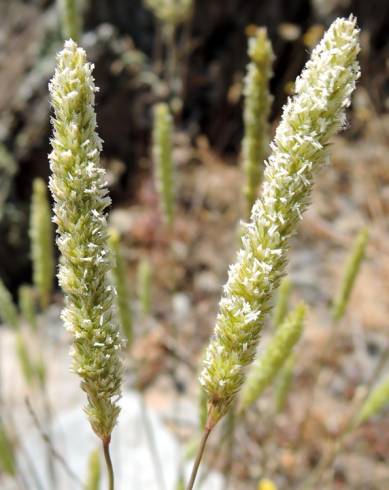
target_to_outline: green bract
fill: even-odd
[[[212,426],[224,415],[245,379],[246,368],[253,360],[266,315],[270,309],[272,295],[285,272],[289,241],[309,202],[314,176],[326,157],[330,139],[345,123],[345,109],[350,105],[350,97],[360,72],[356,58],[359,51],[358,36],[354,17],[348,19],[338,19],[332,24],[320,43],[314,50],[303,72],[296,82],[296,93],[286,105],[271,148],[272,153],[266,165],[261,195],[252,208],[250,221],[242,238],[242,245],[235,264],[230,267],[228,278],[221,301],[214,334],[207,351],[200,380],[208,394],[209,406],[209,422]]]
[[[66,327],[74,336],[72,355],[74,369],[82,379],[81,385],[88,398],[86,413],[95,432],[103,441],[107,442],[118,417],[119,409],[117,402],[120,396],[122,367],[119,356],[121,344],[118,327],[113,320],[112,309],[112,288],[108,285],[107,278],[110,262],[107,244],[107,228],[105,210],[110,204],[104,170],[100,167],[99,156],[101,149],[101,141],[96,132],[96,118],[94,110],[94,102],[96,89],[92,75],[93,66],[86,61],[86,52],[69,39],[58,56],[55,74],[49,85],[54,115],[52,122],[54,130],[50,160],[52,173],[50,187],[55,203],[54,209],[58,235],[57,242],[61,255],[59,282],[65,294],[65,306],[62,317]]]

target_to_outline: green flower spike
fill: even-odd
[[[295,345],[301,337],[306,309],[302,303],[291,313],[287,317],[276,332],[263,353],[259,355],[255,362],[251,366],[247,379],[242,388],[240,403],[240,411],[243,412],[253,404],[261,395],[265,389],[269,386],[292,351]]]
[[[111,266],[107,242],[106,209],[110,204],[104,170],[100,167],[99,156],[102,145],[96,131],[96,119],[94,107],[96,89],[92,75],[93,65],[87,63],[85,51],[69,39],[58,56],[56,71],[49,85],[54,115],[52,121],[54,136],[51,141],[53,151],[49,155],[52,173],[50,187],[55,203],[54,209],[57,228],[57,244],[61,254],[61,260],[58,278],[65,295],[65,306],[62,317],[67,330],[73,334],[74,340],[72,352],[74,371],[82,378],[81,387],[86,392],[88,401],[85,410],[93,429],[107,447],[120,410],[117,403],[121,392],[122,365],[119,356],[122,343],[117,325],[113,320],[112,308],[113,292],[107,281],[107,273]]]
[[[272,153],[266,165],[261,195],[252,208],[250,221],[242,238],[242,247],[238,254],[236,263],[231,266],[221,301],[214,334],[207,351],[200,380],[208,395],[208,429],[212,428],[227,411],[245,379],[247,366],[251,364],[254,357],[265,318],[271,307],[272,296],[285,272],[289,242],[309,202],[315,174],[327,158],[330,138],[345,125],[345,110],[350,104],[350,99],[360,72],[356,57],[359,51],[358,34],[355,18],[344,19],[339,18],[332,24],[320,43],[314,50],[295,86],[296,93],[285,106],[281,120],[271,147]]]
[[[154,111],[153,144],[153,156],[156,187],[158,192],[165,220],[168,225],[172,225],[174,214],[174,188],[173,171],[172,148],[172,117],[170,113],[168,105],[164,103],[160,103],[155,106]]]
[[[176,26],[186,21],[191,15],[192,9],[193,0],[145,0],[146,5],[153,13],[159,21],[168,26]]]
[[[132,313],[130,303],[130,296],[127,282],[126,271],[126,267],[120,249],[120,238],[119,233],[115,230],[111,229],[109,235],[109,243],[113,260],[112,275],[113,284],[116,291],[115,299],[116,309],[116,314],[123,334],[127,344],[127,349],[131,346],[133,339],[133,324]]]
[[[270,113],[272,98],[269,89],[269,82],[272,75],[272,65],[274,57],[271,44],[265,28],[260,28],[255,36],[249,39],[248,53],[251,60],[247,68],[247,73],[244,82],[244,127],[243,150],[243,166],[246,178],[244,193],[246,198],[248,216],[257,197],[258,189],[263,173],[263,163],[266,156],[269,143],[269,135],[270,129],[268,121]]]
[[[355,425],[360,425],[379,413],[385,406],[389,404],[389,376],[381,381],[372,391],[367,398],[358,414],[356,418]]]
[[[288,277],[284,277],[281,282],[277,294],[277,300],[274,309],[272,322],[274,327],[277,328],[281,325],[285,318],[288,310],[289,297],[290,297],[292,285]]]
[[[359,233],[355,241],[353,248],[346,264],[344,273],[339,293],[334,302],[332,314],[334,320],[337,321],[341,320],[344,315],[349,300],[365,254],[368,241],[368,233],[367,229],[362,229]]]
[[[16,307],[13,301],[12,296],[8,289],[6,287],[2,280],[0,278],[0,318],[3,322],[9,324],[7,325],[16,329],[19,327],[19,323],[18,312]]]
[[[42,309],[46,309],[48,305],[53,286],[55,268],[54,259],[54,250],[53,229],[51,219],[51,214],[48,200],[46,183],[41,179],[37,178],[33,184],[33,192],[31,208],[30,228],[31,250],[33,269],[33,279],[39,298]]]
[[[61,22],[62,34],[64,40],[69,38],[76,42],[78,42],[80,38],[82,30],[82,14],[80,8],[81,3],[80,0],[57,0]]]

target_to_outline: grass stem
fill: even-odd
[[[191,476],[188,484],[186,490],[193,490],[194,485],[200,464],[203,456],[207,441],[212,429],[207,424],[204,430],[199,447],[194,464],[192,470]]]
[[[108,490],[114,490],[114,475],[111,457],[109,448],[110,446],[110,439],[105,439],[107,440],[103,440],[103,446],[104,454],[106,465],[108,477]]]

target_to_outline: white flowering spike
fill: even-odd
[[[265,28],[259,28],[255,36],[249,39],[248,53],[250,58],[244,83],[244,136],[242,146],[243,165],[246,181],[244,191],[247,205],[248,217],[256,199],[263,171],[263,163],[266,156],[269,142],[269,134],[270,130],[268,121],[273,98],[270,93],[269,84],[272,73],[272,65],[274,57],[272,47]]]
[[[104,170],[100,167],[99,156],[101,149],[101,141],[96,132],[96,118],[94,110],[94,102],[96,89],[92,75],[93,65],[87,63],[85,51],[69,40],[58,56],[56,71],[49,85],[54,115],[52,122],[54,130],[50,160],[52,173],[50,187],[55,203],[54,209],[58,235],[57,243],[62,256],[58,275],[60,284],[65,294],[65,306],[62,317],[66,327],[74,336],[73,351],[73,369],[82,379],[81,387],[87,393],[88,405],[85,409],[93,429],[104,443],[108,443],[119,412],[117,401],[120,395],[122,365],[119,356],[121,344],[118,328],[112,317],[112,290],[107,281],[107,274],[110,264],[107,242],[107,228],[105,210],[110,204]]]
[[[359,66],[356,58],[359,51],[358,34],[354,17],[347,19],[338,19],[332,24],[320,43],[314,50],[303,72],[296,82],[296,93],[285,106],[281,120],[271,147],[272,153],[266,165],[261,196],[253,206],[250,222],[246,226],[236,263],[230,267],[228,278],[221,301],[214,334],[206,354],[200,381],[208,394],[209,406],[208,426],[213,426],[226,412],[245,379],[246,367],[253,361],[265,317],[271,307],[271,298],[285,272],[289,240],[309,202],[314,175],[327,156],[327,149],[331,138],[345,123],[345,110],[350,104],[350,97],[359,74]]]

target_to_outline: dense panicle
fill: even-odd
[[[228,278],[220,304],[214,335],[208,348],[200,380],[208,394],[209,406],[209,422],[212,426],[225,414],[245,379],[246,367],[253,361],[265,317],[271,306],[271,297],[285,272],[289,240],[309,202],[314,176],[326,157],[330,139],[345,123],[345,109],[350,105],[350,97],[360,72],[356,58],[359,51],[358,36],[354,17],[348,19],[338,19],[332,24],[320,43],[314,50],[303,72],[296,82],[296,93],[285,106],[280,124],[271,147],[272,153],[266,165],[261,195],[254,205],[242,241],[242,245],[235,264],[230,267]]]
[[[66,328],[74,335],[73,354],[73,367],[82,379],[81,385],[88,398],[86,411],[94,431],[104,441],[108,440],[120,410],[117,404],[120,393],[122,367],[119,357],[121,342],[118,329],[112,317],[112,289],[107,282],[107,271],[111,268],[107,244],[107,228],[105,212],[110,203],[104,171],[100,166],[99,159],[101,141],[96,132],[96,118],[94,110],[94,102],[96,89],[92,75],[93,66],[87,62],[85,52],[72,41],[67,41],[63,50],[58,56],[55,74],[49,86],[54,114],[52,121],[54,132],[50,157],[52,175],[50,181],[50,187],[55,203],[54,209],[58,235],[57,242],[61,255],[59,282],[65,294],[65,306],[62,316]]]

